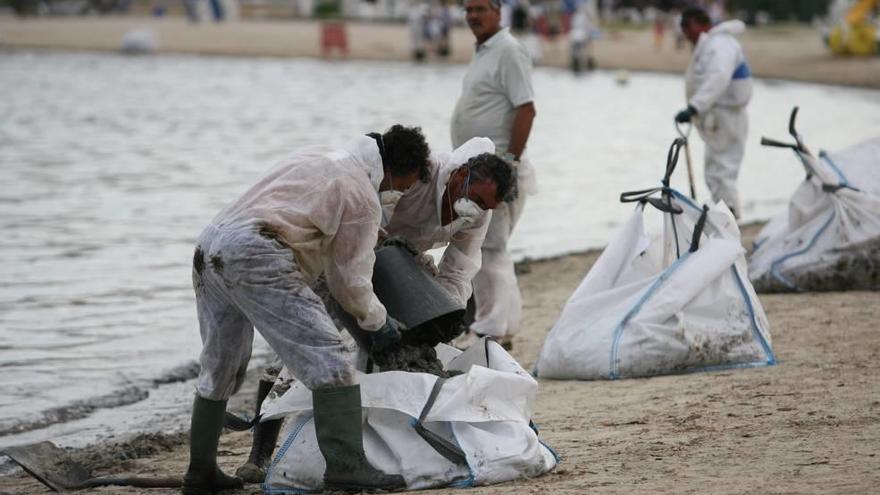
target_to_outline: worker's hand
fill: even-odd
[[[416,258],[420,265],[433,277],[439,276],[439,269],[436,265],[433,256],[432,256],[426,252],[423,252],[416,256]]]
[[[692,106],[688,104],[688,107],[677,114],[674,120],[679,123],[684,123],[691,122],[692,117],[697,114],[697,110]]]
[[[369,350],[370,354],[375,354],[380,353],[391,348],[401,340],[401,336],[400,329],[404,326],[392,317],[388,316],[384,325],[375,332],[370,332],[371,341]]]

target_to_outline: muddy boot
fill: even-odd
[[[370,465],[364,453],[362,433],[362,413],[360,389],[359,384],[318,390],[313,390],[313,405],[316,435],[319,447],[326,461],[326,469],[324,475],[324,490],[359,491],[386,490],[390,491],[404,489],[406,484],[402,476],[386,474]]]
[[[253,430],[252,448],[247,462],[238,468],[235,474],[245,482],[252,483],[262,483],[266,475],[266,469],[273,453],[282,423],[281,419],[259,422],[259,416],[262,404],[272,387],[273,382],[260,380],[258,386],[255,415],[258,419]]]
[[[220,434],[225,422],[226,401],[213,401],[196,396],[193,407],[190,446],[190,465],[184,477],[182,492],[185,495],[203,495],[212,494],[222,490],[243,487],[243,483],[240,479],[227,476],[219,468],[217,464],[217,452]]]

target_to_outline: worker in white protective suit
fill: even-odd
[[[753,83],[749,66],[736,36],[744,32],[746,26],[739,20],[725,21],[713,27],[705,11],[697,7],[685,9],[681,18],[681,29],[687,39],[695,46],[693,56],[685,74],[688,106],[676,115],[675,120],[680,123],[693,121],[706,145],[704,162],[706,182],[711,192],[713,201],[723,200],[737,217],[741,212],[736,182],[743,157],[748,129],[747,105],[751,97]]]
[[[451,153],[432,158],[429,183],[416,183],[397,203],[385,232],[387,236],[402,238],[418,251],[423,252],[433,248],[446,247],[436,271],[436,281],[464,307],[472,293],[472,280],[481,267],[481,249],[492,215],[491,210],[504,203],[509,203],[517,197],[516,171],[509,163],[495,155],[495,146],[489,138],[472,138]]]
[[[489,138],[473,138],[451,153],[446,153],[431,157],[426,181],[417,182],[404,193],[400,191],[388,191],[388,201],[383,201],[383,215],[379,235],[401,239],[418,252],[420,259],[432,273],[440,285],[464,307],[471,294],[471,282],[481,265],[481,246],[489,224],[492,210],[503,202],[513,201],[517,193],[516,173],[511,165],[494,154],[495,146]],[[275,447],[282,420],[275,419],[256,423],[254,427],[253,443],[249,460],[237,470],[236,474],[246,481],[257,483],[264,481],[268,462]],[[272,389],[273,383],[282,390],[289,386],[287,373],[277,382],[283,363],[275,355],[259,379],[256,415],[260,413],[261,404]],[[336,318],[341,305],[335,302],[322,277],[312,288],[322,298],[330,316]],[[439,266],[435,266],[427,249],[446,247]]]
[[[349,490],[396,489],[406,487],[402,476],[384,474],[366,462],[361,435],[361,399],[348,351],[319,297],[309,287],[322,272],[334,297],[370,336],[370,351],[380,352],[400,340],[399,328],[374,293],[371,281],[383,199],[391,191],[403,191],[427,175],[429,149],[419,129],[395,125],[387,133],[362,136],[342,148],[316,147],[305,149],[285,159],[235,202],[222,210],[200,234],[193,261],[193,280],[203,348],[192,418],[190,465],[184,479],[183,494],[204,494],[242,486],[242,480],[222,474],[216,463],[218,439],[224,425],[226,401],[242,383],[250,356],[255,326],[295,377],[312,391],[317,442],[326,461],[324,480],[326,489]]]

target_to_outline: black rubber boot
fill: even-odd
[[[252,448],[247,462],[238,468],[235,474],[245,482],[252,483],[261,483],[265,480],[266,470],[274,450],[283,420],[278,419],[265,422],[257,422],[253,429]],[[273,386],[273,382],[260,380],[257,393],[255,417],[259,417],[262,404]]]
[[[214,401],[202,398],[196,395],[193,406],[190,446],[190,465],[184,477],[182,492],[185,495],[205,495],[212,494],[225,489],[242,488],[243,484],[242,479],[226,476],[219,468],[217,464],[217,452],[220,434],[225,422],[226,401]]]
[[[326,469],[324,475],[324,490],[352,491],[399,490],[407,487],[404,478],[398,475],[388,475],[370,465],[364,453],[362,433],[362,413],[360,389],[359,385],[313,390],[313,403],[315,427],[318,444],[326,462]]]

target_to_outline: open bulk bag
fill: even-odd
[[[668,185],[683,140],[677,139],[670,150],[662,187],[621,194],[621,201],[638,203],[630,219],[616,234],[564,307],[561,315],[546,338],[535,369],[536,375],[543,378],[572,379],[616,379],[725,368],[775,364],[766,316],[749,281],[738,228],[731,212],[722,202],[701,207]],[[648,204],[663,212],[664,224],[661,238],[652,240],[645,232],[642,213]]]
[[[437,354],[447,370],[457,370],[463,373],[446,379],[431,374],[394,371],[357,375],[362,394],[364,450],[371,464],[386,473],[403,475],[409,490],[448,486],[461,487],[498,483],[521,478],[538,476],[553,469],[558,461],[555,453],[540,441],[530,421],[538,383],[499,345],[490,339],[484,339],[463,352],[443,344],[437,346]],[[318,447],[314,429],[311,392],[297,381],[281,398],[263,404],[263,420],[286,417],[281,445],[268,471],[262,490],[267,494],[299,493],[322,490],[325,461]]]
[[[817,158],[806,148],[794,127],[797,107],[790,119],[790,131],[796,143],[790,144],[764,138],[762,144],[792,149],[806,171],[806,177],[793,194],[786,209],[773,218],[756,237],[749,261],[749,268],[753,284],[759,292],[821,291],[830,290],[880,289],[880,140],[869,141],[839,153],[820,152]]]

